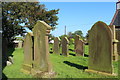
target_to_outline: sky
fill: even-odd
[[[57,22],[59,24],[55,27],[57,27],[54,31],[50,31],[52,32],[50,33],[56,37],[61,36],[59,35],[64,35],[65,33],[65,25],[67,28],[67,33],[70,32],[74,32],[78,30],[81,30],[83,32],[83,36],[84,36],[88,33],[86,32],[91,29],[92,25],[96,23],[98,21],[102,21],[109,25],[115,13],[116,9],[116,2],[41,2],[41,4],[45,4],[46,8],[49,10],[56,9],[60,9],[59,14],[56,15],[60,18],[59,19]]]

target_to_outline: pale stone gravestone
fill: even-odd
[[[91,29],[88,33],[89,35],[88,39],[89,47],[89,59],[88,66],[88,70],[85,71],[96,72],[97,70],[97,73],[106,73],[111,75],[113,73],[112,62],[113,47],[112,44],[113,44],[112,39],[113,36],[112,31],[109,26],[108,26],[104,23],[100,21],[99,21],[93,25]]]
[[[75,35],[74,42],[74,49],[76,49],[77,42],[79,41],[80,37],[79,35]]]
[[[54,39],[53,52],[53,53],[58,54],[60,54],[60,38],[59,37],[55,37]]]
[[[61,42],[62,46],[62,55],[67,56],[69,55],[68,49],[69,39],[68,41],[67,37],[63,37]]]
[[[34,60],[33,64],[32,75],[36,76],[37,77],[43,77],[48,76],[49,77],[53,75],[55,74],[53,73],[52,70],[49,58],[49,49],[48,40],[48,36],[50,32],[51,26],[50,26],[44,22],[42,21],[37,21],[37,22],[33,29],[34,39]]]
[[[13,65],[14,62],[13,57],[9,56],[8,59]]]
[[[33,33],[32,32],[30,33],[31,32],[27,33],[26,37],[25,35],[23,50],[24,48],[24,59],[22,71],[27,73],[31,73],[32,65],[34,55],[33,54],[33,43],[34,45],[33,40]]]
[[[23,42],[21,41],[19,41],[18,44],[18,48],[22,48],[22,46]]]
[[[84,42],[82,40],[78,40],[77,42],[75,51],[77,56],[84,56]]]

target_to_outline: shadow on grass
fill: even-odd
[[[73,63],[72,63],[68,61],[66,61],[62,62],[72,67],[76,67],[78,69],[82,69],[83,70],[88,69],[88,67],[80,65]]]
[[[76,56],[75,54],[71,53],[69,53],[69,55]]]
[[[74,50],[72,49],[70,49],[68,50],[74,52]]]
[[[13,57],[12,53],[15,51],[15,48],[9,48],[5,50],[8,50],[6,51],[8,52],[4,51],[4,49],[1,50],[3,50],[2,54],[2,78],[5,79],[9,79],[7,77],[3,72],[4,68],[7,66],[6,61],[7,61],[9,56]],[[5,52],[7,53],[4,53]],[[4,54],[6,55],[3,55]]]
[[[84,53],[84,57],[89,57],[89,55],[85,54]]]
[[[51,54],[53,54],[53,52],[51,51],[48,52]]]

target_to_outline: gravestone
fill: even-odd
[[[84,56],[84,42],[82,40],[78,40],[77,42],[75,51],[77,56]]]
[[[31,32],[27,33],[26,37],[25,35],[23,50],[24,48],[24,59],[22,71],[27,73],[30,74],[31,72],[32,67],[33,57],[34,56],[33,53],[33,33],[32,32],[30,33]]]
[[[89,29],[88,35],[89,35],[88,39],[89,47],[89,57],[88,66],[88,70],[85,71],[96,72],[97,70],[97,73],[106,73],[111,75],[113,73],[112,62],[113,46],[112,47],[113,41],[112,43],[113,36],[112,31],[109,26],[108,26],[104,23],[100,21],[99,21],[93,25],[91,29],[90,31]]]
[[[50,32],[51,26],[50,26],[44,22],[42,21],[37,21],[37,22],[33,29],[34,39],[34,60],[33,64],[32,75],[34,75],[36,77],[44,77],[48,76],[49,77],[53,75],[55,74],[53,73],[52,70],[49,58],[49,49],[48,40],[48,36]]]
[[[22,46],[23,42],[21,41],[19,41],[18,44],[18,48],[22,48]]]
[[[75,35],[74,42],[74,51],[76,48],[77,42],[79,41],[80,37],[79,35]]]
[[[53,52],[53,53],[58,54],[60,54],[60,38],[59,37],[55,37],[54,39]]]
[[[62,46],[62,55],[67,56],[69,55],[68,49],[69,39],[68,41],[67,37],[63,37],[61,42]]]

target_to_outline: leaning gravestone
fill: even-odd
[[[78,40],[77,42],[75,51],[77,56],[84,56],[84,42],[82,40]]]
[[[104,23],[100,21],[96,23],[95,23],[91,29],[88,33],[89,37],[88,36],[89,50],[89,59],[88,66],[88,70],[85,71],[95,72],[97,71],[99,73],[107,73],[111,75],[113,73],[112,62],[113,47],[112,45],[113,41],[112,43],[112,37],[113,35],[111,30],[109,26],[108,26]]]
[[[74,42],[74,49],[76,49],[76,45],[77,45],[80,38],[80,36],[79,35],[75,35]]]
[[[35,25],[33,29],[34,39],[34,60],[33,64],[32,75],[33,75],[37,77],[47,77],[48,76],[49,77],[53,75],[54,73],[52,71],[49,59],[49,49],[48,40],[48,36],[50,32],[51,26],[50,26],[44,22],[42,21],[38,21],[36,25]]]
[[[58,54],[60,54],[60,38],[59,37],[55,37],[54,39],[53,52],[53,53]]]
[[[31,32],[27,33],[26,37],[25,35],[23,50],[24,48],[24,61],[22,71],[27,73],[31,73],[32,66],[33,56],[33,33],[29,33]]]
[[[63,37],[61,42],[62,46],[62,53],[64,56],[68,56],[69,55],[68,51],[68,47],[69,39],[68,41],[67,37]]]

